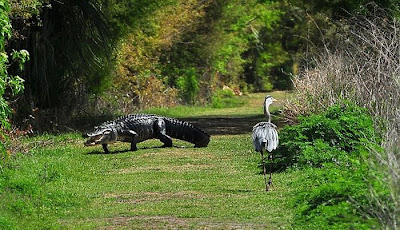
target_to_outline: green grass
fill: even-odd
[[[241,117],[257,115],[262,115],[263,111],[262,109],[264,97],[269,94],[278,100],[283,100],[290,96],[290,93],[283,91],[274,91],[276,92],[264,93],[258,93],[246,95],[247,96],[235,97],[240,102],[235,104],[239,107],[232,107],[228,106],[224,108],[203,107],[191,106],[179,106],[171,108],[155,108],[147,109],[140,112],[146,113],[150,113],[179,118],[206,117],[210,116],[215,117]],[[270,106],[270,110],[273,111],[280,107],[279,102]]]
[[[101,147],[83,148],[83,141],[76,133],[55,136],[49,135],[25,139],[22,143],[31,149],[28,153],[8,160],[7,166],[1,168],[0,185],[0,229],[127,229],[170,228],[245,229],[290,229],[293,217],[291,198],[299,187],[293,184],[300,178],[297,172],[274,173],[273,177],[275,188],[268,193],[264,192],[264,181],[259,167],[260,157],[252,148],[250,133],[237,135],[215,135],[207,148],[194,148],[186,142],[178,141],[174,144],[187,148],[155,148],[162,144],[156,140],[147,141],[138,145],[139,150],[135,152],[127,151],[129,144],[121,143],[110,146],[111,154],[103,154]],[[208,108],[200,112],[196,110],[196,116],[239,116],[260,113],[264,94],[249,95],[249,106],[235,110],[228,109],[219,109],[220,114]],[[170,110],[169,115],[174,113]]]
[[[165,226],[230,228],[235,226],[241,228],[270,228],[289,227],[292,216],[289,206],[289,197],[294,188],[290,188],[290,179],[295,174],[283,173],[274,175],[275,190],[265,194],[262,176],[258,168],[259,156],[253,152],[249,135],[221,136],[214,136],[209,147],[196,149],[190,147],[184,148],[150,148],[161,145],[156,140],[140,144],[138,152],[124,152],[116,154],[90,154],[102,150],[98,148],[83,148],[75,134],[56,136],[70,143],[55,147],[47,147],[33,151],[28,155],[18,157],[12,168],[17,170],[5,170],[9,175],[8,181],[1,184],[5,191],[1,195],[1,214],[7,218],[10,225],[15,225],[18,229],[25,228],[30,229],[57,228],[76,229],[95,228],[109,226],[120,228],[128,226],[141,227],[160,227]],[[113,151],[128,149],[127,144],[117,144],[111,147]],[[177,142],[180,146],[187,143]]]

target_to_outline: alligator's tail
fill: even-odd
[[[210,135],[205,132],[199,128],[187,122],[171,118],[167,118],[165,119],[166,127],[166,131],[167,135],[171,136],[171,137],[190,142],[196,145],[194,146],[196,147],[206,147],[208,144],[210,140]]]

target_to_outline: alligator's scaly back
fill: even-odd
[[[169,136],[195,144],[195,147],[206,147],[208,144],[210,140],[210,135],[209,135],[199,128],[187,122],[171,118],[163,118],[165,119],[166,127],[166,132]]]
[[[171,118],[150,114],[132,114],[130,115],[120,117],[112,121],[105,122],[99,126],[95,127],[95,131],[87,134],[84,136],[91,138],[84,144],[87,146],[102,144],[105,152],[109,152],[106,145],[119,141],[131,143],[131,150],[137,150],[136,144],[149,139],[158,138],[162,143],[163,141],[165,147],[172,147],[172,141],[171,137],[194,143],[196,147],[206,147],[210,140],[210,136],[199,128],[187,122]]]

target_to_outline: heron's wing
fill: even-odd
[[[269,122],[260,122],[253,127],[253,144],[256,151],[261,151],[263,147],[263,144],[266,150],[270,152],[275,149],[276,149],[279,143],[278,134],[276,130],[276,126],[273,124]]]

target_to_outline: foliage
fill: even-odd
[[[238,107],[245,104],[243,100],[238,99],[233,90],[229,88],[230,89],[224,89],[216,91],[211,98],[211,104],[213,108],[231,108]]]
[[[394,201],[400,194],[398,188],[393,181],[397,180],[399,160],[395,153],[399,146],[398,135],[400,131],[399,121],[400,105],[399,65],[400,40],[397,32],[399,28],[399,19],[391,17],[391,13],[373,6],[371,11],[356,15],[348,20],[345,24],[339,23],[342,32],[332,49],[325,49],[313,58],[302,73],[294,77],[294,84],[298,95],[286,107],[286,117],[293,121],[296,114],[307,114],[323,110],[336,103],[345,99],[360,106],[367,108],[374,121],[374,126],[382,135],[385,151],[376,151],[371,160],[371,165],[380,165],[373,168],[386,176],[385,179],[390,187],[390,193],[392,198],[388,201],[377,196],[380,192],[371,185],[370,198],[375,208],[374,215],[379,217],[382,227],[397,229],[399,216],[398,212],[400,204]]]
[[[198,19],[203,15],[202,4],[207,4],[207,1],[198,2],[197,0],[190,1],[145,1],[141,4],[134,0],[135,4],[141,5],[147,13],[140,16],[135,14],[128,9],[124,14],[133,20],[130,25],[132,25],[119,44],[120,50],[117,54],[117,61],[113,81],[113,89],[108,91],[107,93],[119,98],[123,95],[129,95],[127,99],[131,100],[137,108],[144,108],[149,105],[162,106],[161,104],[157,105],[157,101],[149,102],[153,99],[147,96],[151,94],[146,94],[143,89],[143,82],[145,82],[149,75],[157,77],[160,83],[164,84],[163,88],[169,91],[176,91],[177,84],[174,83],[178,76],[186,76],[186,70],[191,68],[187,66],[174,75],[170,74],[161,74],[162,68],[162,64],[160,60],[163,52],[168,53],[173,44],[180,42],[183,33],[191,31],[196,24]],[[182,89],[180,94],[185,102],[191,103],[193,99],[186,100],[185,95],[187,94]],[[145,101],[150,101],[146,104],[141,104],[141,101],[134,99],[140,97]],[[120,4],[118,3],[110,7],[111,10]],[[178,101],[178,94],[177,97],[171,100]],[[110,11],[111,16],[116,12]]]
[[[86,101],[88,94],[100,92],[109,82],[109,74],[111,66],[112,45],[113,41],[103,12],[100,3],[96,1],[55,1],[37,0],[35,1],[16,1],[10,16],[15,29],[15,35],[9,44],[9,49],[18,49],[22,47],[28,50],[33,58],[21,76],[26,82],[25,100],[21,100],[26,103],[19,106],[19,112],[22,116],[26,116],[36,109],[51,111],[57,110],[61,113],[55,116],[72,115],[76,107]],[[15,73],[16,68],[10,70]]]
[[[298,193],[295,200],[296,212],[296,229],[308,228],[337,229],[351,228],[366,229],[379,226],[375,215],[371,215],[370,210],[378,208],[369,206],[369,186],[373,186],[384,193],[379,196],[385,200],[387,187],[375,183],[369,184],[376,179],[372,175],[382,175],[375,171],[369,169],[368,160],[370,156],[370,149],[381,151],[376,145],[380,143],[380,139],[376,134],[371,117],[367,114],[366,110],[348,102],[332,106],[322,113],[300,118],[300,124],[293,126],[287,126],[280,131],[280,145],[277,155],[277,163],[286,166],[290,165],[296,168],[302,168],[304,188],[302,192]]]
[[[326,163],[323,168],[309,168],[302,171],[303,177],[301,181],[304,190],[298,193],[295,198],[293,203],[296,209],[295,222],[295,229],[303,229],[308,228],[313,229],[317,228],[322,229],[365,229],[378,228],[378,220],[366,214],[371,210],[364,209],[368,201],[368,185],[365,180],[368,171],[365,162],[354,160],[350,166],[339,166],[333,163]]]
[[[211,88],[213,91],[222,85],[242,86],[245,81],[248,84],[253,84],[255,89],[260,90],[263,86],[267,86],[266,89],[271,89],[269,78],[273,68],[278,66],[287,60],[287,54],[283,51],[280,43],[268,41],[268,35],[272,34],[279,22],[282,12],[277,8],[277,4],[271,1],[264,1],[262,2],[253,0],[244,2],[236,0],[229,1],[223,0],[218,0],[205,6],[204,11],[204,16],[199,19],[199,23],[194,29],[188,31],[182,35],[182,42],[174,44],[170,52],[164,53],[161,60],[163,63],[162,73],[168,76],[173,76],[177,74],[176,70],[190,66],[194,66],[199,71],[199,75],[202,76],[200,80],[208,82],[205,86]],[[175,81],[173,77],[169,83],[173,85]]]
[[[138,77],[136,84],[129,89],[129,85],[123,88],[127,90],[126,94],[121,95],[121,88],[114,86],[107,90],[107,94],[102,94],[101,97],[94,97],[90,99],[91,103],[95,104],[92,109],[88,111],[91,116],[95,115],[115,117],[115,116],[127,114],[147,108],[172,108],[178,104],[178,89],[167,87],[163,82],[156,77],[151,75],[151,76]]]
[[[8,104],[8,100],[13,96],[18,94],[23,91],[24,87],[23,82],[25,81],[18,76],[9,75],[8,71],[9,65],[9,58],[5,50],[6,41],[11,37],[11,26],[8,15],[9,10],[9,5],[8,1],[2,1],[0,4],[0,29],[1,27],[0,36],[0,126],[0,158],[2,158],[5,151],[4,142],[5,138],[4,131],[10,128],[9,118],[11,114],[11,109]],[[14,49],[11,55],[11,60],[18,63],[19,69],[23,71],[24,63],[29,60],[29,54],[26,50],[16,51]]]
[[[193,95],[187,97],[188,93],[182,88],[183,76],[187,76],[186,71],[195,68],[197,83],[191,78],[193,89],[198,88],[195,98],[201,105],[210,102],[212,95],[224,85],[239,87],[241,91],[266,91],[292,88],[290,73],[298,73],[304,56],[303,52],[314,50],[309,42],[318,47],[330,47],[317,40],[323,37],[324,42],[330,43],[338,37],[338,27],[330,20],[337,18],[349,18],[344,12],[363,11],[361,4],[366,1],[342,1],[326,2],[295,0],[276,1],[272,0],[251,0],[247,1],[235,0],[169,0],[165,1],[147,0],[99,0],[77,1],[21,0],[12,0],[11,18],[15,29],[14,36],[9,42],[8,53],[25,48],[31,53],[32,60],[21,76],[25,81],[26,88],[23,99],[18,102],[18,112],[22,120],[38,108],[45,113],[58,113],[55,120],[68,122],[68,117],[81,115],[97,110],[107,110],[108,96],[121,99],[125,103],[133,103],[132,109],[146,107],[136,99],[146,94],[140,85],[150,76],[154,76],[163,84],[163,88],[173,91],[179,87],[180,93],[173,101],[193,103]],[[398,0],[378,1],[379,6],[387,7]],[[11,76],[21,70],[16,66],[9,69]],[[101,98],[104,103],[99,103],[91,98]],[[153,98],[142,99],[148,102]],[[146,104],[158,104],[154,101]],[[114,103],[111,99],[110,108]]]
[[[373,143],[379,143],[379,139],[374,129],[372,120],[365,110],[348,102],[344,102],[331,107],[322,113],[300,118],[300,124],[293,126],[287,126],[280,131],[281,143],[277,153],[279,160],[279,164],[285,167],[293,165],[300,167],[308,165],[310,166],[321,167],[325,163],[334,163],[343,165],[347,164],[350,156],[354,155],[355,158],[358,154],[358,148],[364,145],[367,140]]]
[[[194,103],[195,105],[195,100],[199,90],[199,86],[198,79],[195,68],[189,68],[184,74],[184,75],[178,78],[176,83],[178,88],[182,95],[181,98],[193,105]]]

